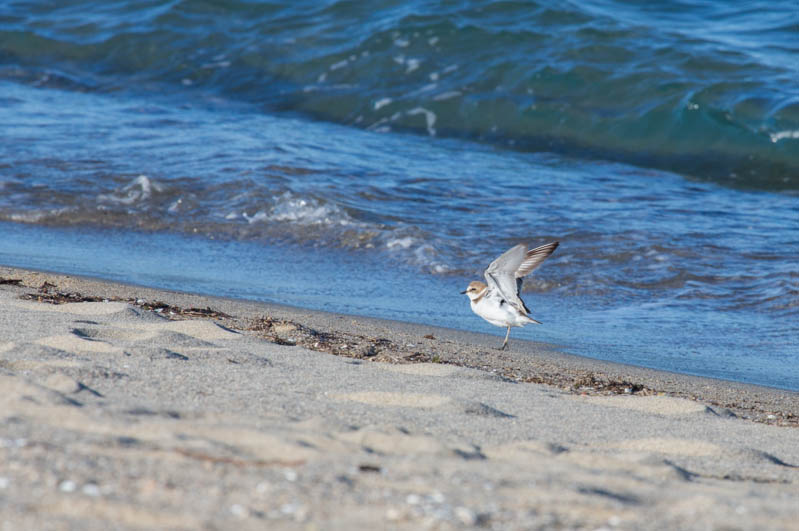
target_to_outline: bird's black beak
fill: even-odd
[[[465,291],[459,292],[462,294],[466,294],[468,290],[463,290]]]

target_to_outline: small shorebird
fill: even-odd
[[[529,323],[542,324],[528,316],[529,310],[520,297],[523,277],[531,273],[558,247],[559,242],[552,242],[528,251],[526,244],[518,244],[504,253],[492,262],[484,273],[486,283],[475,281],[471,282],[466,290],[460,293],[468,295],[473,312],[497,327],[507,327],[507,332],[501,350],[506,349],[511,327],[521,327]]]

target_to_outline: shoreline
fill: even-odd
[[[496,350],[496,337],[417,325],[143,288],[83,278],[0,267],[0,486],[0,512],[3,529],[335,529],[498,529],[793,529],[799,516],[799,453],[790,410],[797,397],[789,392],[619,366],[558,353],[549,345],[515,341],[510,352]],[[772,420],[764,408],[786,399]],[[735,410],[711,401],[735,400]]]
[[[515,382],[544,384],[579,394],[667,395],[698,401],[724,410],[728,414],[766,424],[799,427],[799,392],[778,388],[653,369],[575,355],[559,351],[557,345],[511,338],[508,351],[496,350],[496,336],[427,325],[299,308],[280,304],[187,293],[135,285],[95,278],[0,265],[0,290],[15,286],[1,283],[5,279],[20,279],[22,289],[37,290],[46,283],[50,284],[50,296],[62,294],[121,301],[143,300],[145,309],[151,308],[154,301],[175,308],[209,308],[223,313],[217,320],[223,325],[239,331],[252,331],[277,344],[299,346],[340,356],[394,363],[434,362],[487,371]],[[317,347],[314,337],[321,332],[332,340]],[[181,318],[213,318],[215,315],[196,312]],[[336,348],[335,343],[348,345],[347,349]],[[263,323],[265,315],[274,323]]]

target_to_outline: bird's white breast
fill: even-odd
[[[499,327],[516,326],[523,326],[531,321],[510,304],[506,302],[502,303],[502,298],[488,294],[476,302],[471,300],[471,307],[474,312],[491,324]]]

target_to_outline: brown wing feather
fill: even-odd
[[[492,262],[486,270],[485,275],[488,286],[496,288],[507,301],[525,314],[530,313],[520,295],[522,284],[522,277],[532,272],[557,248],[559,242],[553,242],[528,251],[526,244],[519,244],[508,250]]]
[[[552,242],[528,251],[525,258],[515,272],[517,290],[516,291],[518,301],[522,304],[525,314],[529,314],[530,311],[521,297],[523,281],[523,277],[529,274],[537,268],[558,246],[560,242]]]
[[[542,264],[542,262],[559,246],[559,242],[552,242],[527,251],[525,258],[516,270],[515,275],[516,278],[520,278],[529,274]]]

